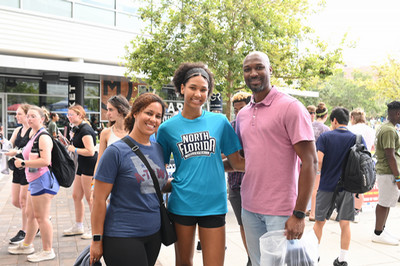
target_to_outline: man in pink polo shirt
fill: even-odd
[[[252,266],[260,266],[260,256],[259,239],[265,232],[285,229],[287,239],[300,239],[306,226],[304,220],[306,208],[312,192],[317,166],[317,159],[312,126],[310,116],[305,107],[296,99],[278,91],[270,83],[271,69],[268,56],[261,52],[251,52],[245,59],[243,64],[244,80],[253,93],[250,103],[240,111],[237,117],[237,131],[242,143],[246,161],[246,171],[242,183],[241,191],[242,201],[242,218],[245,231],[247,244]]]

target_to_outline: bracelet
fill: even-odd
[[[75,154],[77,154],[77,148],[75,148]]]
[[[395,182],[400,182],[400,178],[396,179],[395,178]]]

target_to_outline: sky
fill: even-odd
[[[345,64],[350,67],[357,67],[383,64],[387,59],[389,54],[394,57],[400,59],[400,0],[326,0],[326,8],[317,14],[312,16],[309,21],[310,25],[315,29],[317,35],[327,42],[329,46],[336,47],[340,44],[344,34],[348,32],[348,41],[355,42],[355,48],[344,48],[343,57]]]

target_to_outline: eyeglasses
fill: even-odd
[[[68,113],[67,116],[68,117],[72,117],[76,115],[78,114],[70,113],[72,114]]]
[[[316,112],[309,112],[310,115],[316,114]]]

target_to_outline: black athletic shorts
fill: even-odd
[[[197,224],[201,227],[206,228],[216,228],[221,227],[225,225],[225,218],[226,214],[219,215],[203,216],[186,216],[176,215],[170,212],[172,220],[176,223],[187,226],[192,226]]]

